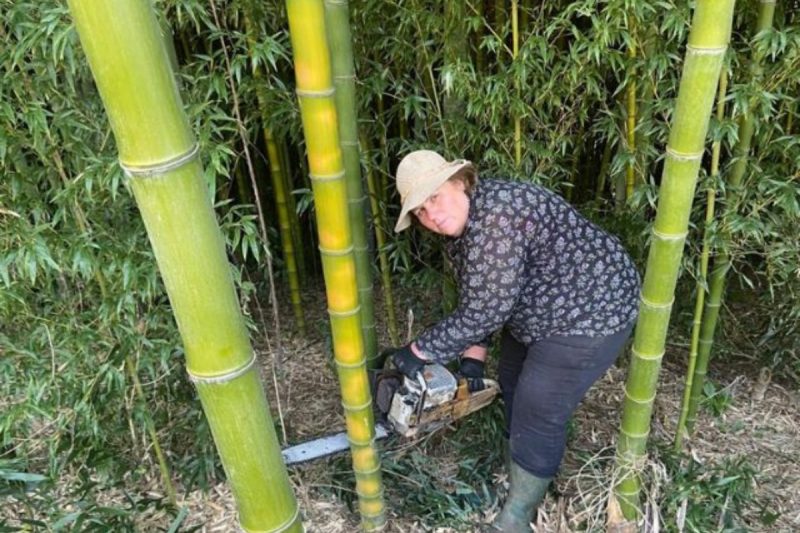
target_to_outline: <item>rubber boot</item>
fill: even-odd
[[[527,533],[531,531],[530,525],[534,512],[544,497],[552,478],[540,478],[530,473],[512,460],[510,464],[510,486],[507,498],[501,511],[492,523],[492,527],[496,531],[506,533]]]

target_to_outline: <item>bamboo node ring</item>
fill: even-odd
[[[646,438],[649,436],[650,430],[647,431],[642,433],[633,433],[629,432],[623,428],[622,427],[619,431],[628,437],[632,439],[639,439]]]
[[[312,173],[309,173],[309,178],[313,181],[321,182],[330,181],[341,179],[345,177],[345,170],[340,171],[333,174],[325,175],[316,175]]]
[[[352,205],[353,204],[359,204],[364,201],[367,200],[367,196],[365,195],[359,198],[348,198],[348,203]]]
[[[353,468],[353,472],[356,474],[367,475],[373,474],[382,468],[379,463],[378,466],[370,469],[364,470],[360,470]],[[365,497],[370,498],[374,498],[381,495],[382,489],[378,494],[374,495],[364,495]],[[363,494],[359,493],[360,497]]]
[[[138,166],[126,164],[120,160],[119,163],[126,176],[131,178],[136,177],[149,177],[160,176],[182,166],[186,163],[195,158],[199,152],[199,144],[195,143],[189,150],[177,156],[162,162],[151,165]]]
[[[374,436],[364,442],[361,442],[353,440],[349,435],[345,435],[348,442],[351,446],[362,446],[360,447],[370,446],[374,444],[375,442],[375,438]]]
[[[647,399],[637,399],[632,397],[627,390],[628,389],[624,389],[625,394],[626,398],[633,402],[638,404],[643,405],[651,404],[655,400],[656,394]]]
[[[360,305],[357,305],[356,307],[350,310],[344,311],[336,311],[329,308],[327,313],[333,318],[344,318],[358,314],[360,311]]]
[[[634,348],[631,348],[631,352],[636,355],[640,358],[649,361],[656,361],[662,359],[665,353],[665,351],[660,352],[659,354],[644,354]]]
[[[701,55],[719,55],[724,54],[728,47],[727,44],[722,46],[716,47],[705,47],[688,44],[687,47],[687,53]]]
[[[644,295],[640,293],[640,299],[643,305],[651,308],[658,309],[670,309],[673,305],[675,300],[674,295],[670,301],[666,303],[656,303],[647,299]]]
[[[232,371],[223,374],[211,376],[198,375],[193,373],[187,367],[187,373],[191,382],[202,384],[218,384],[230,381],[244,374],[252,368],[256,360],[255,352],[249,361],[244,365]]]
[[[366,365],[366,358],[357,363],[346,363],[333,359],[337,367],[348,369],[355,369]]]
[[[319,244],[318,249],[321,254],[329,256],[344,256],[349,254],[353,252],[354,247],[351,245],[345,248],[339,249],[333,249],[325,248]]]
[[[689,153],[679,152],[668,146],[666,150],[667,155],[675,159],[686,161],[692,161],[701,160],[704,152],[702,151]]]
[[[293,525],[297,519],[299,515],[299,504],[295,509],[294,513],[287,521],[280,525],[275,529],[271,530],[265,533],[281,533],[286,530]],[[303,526],[303,530],[305,533],[305,529]]]
[[[314,98],[325,98],[331,96],[335,94],[335,87],[330,87],[325,89],[319,90],[314,90],[296,89],[296,93],[299,97]]]
[[[349,405],[344,402],[340,402],[342,406],[345,411],[353,412],[362,410],[370,407],[372,403],[371,398],[364,403],[360,405],[353,406]]]
[[[689,232],[687,231],[673,234],[669,234],[661,232],[654,228],[652,231],[654,235],[662,240],[669,241],[675,241],[684,240]]]

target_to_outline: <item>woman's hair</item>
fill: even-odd
[[[470,196],[478,180],[477,171],[473,165],[469,164],[458,171],[448,179],[448,181],[455,180],[461,181],[464,185],[466,194]]]

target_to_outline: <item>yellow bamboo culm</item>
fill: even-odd
[[[321,0],[286,0],[295,69],[296,84],[307,149],[309,170],[316,209],[318,234],[332,334],[334,357],[338,373],[348,436],[351,446],[362,525],[365,531],[381,530],[386,523],[380,465],[376,447],[371,395],[367,378],[365,349],[360,317],[359,299],[350,223],[343,156],[340,146],[329,51],[326,36],[324,4]]]

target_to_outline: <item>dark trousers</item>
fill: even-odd
[[[632,324],[618,333],[603,337],[567,336],[552,336],[526,346],[514,339],[507,331],[503,332],[500,348],[499,379],[505,405],[512,460],[537,477],[548,478],[556,474],[564,453],[566,442],[566,429],[569,418],[590,387],[613,363],[630,335]]]

